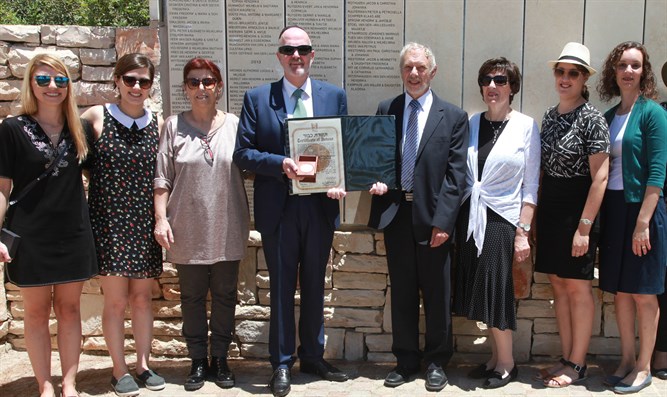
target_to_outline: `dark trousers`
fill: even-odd
[[[208,357],[208,339],[209,327],[211,332],[210,352],[212,357],[226,357],[229,346],[231,342],[235,324],[235,309],[237,293],[237,285],[239,265],[240,261],[226,261],[208,265],[175,265],[178,271],[181,294],[181,305],[183,324],[182,332],[188,349],[190,359],[200,359]],[[209,290],[212,298],[210,324],[207,323],[207,297]]]
[[[453,353],[451,309],[450,301],[451,295],[451,283],[450,278],[451,262],[449,253],[451,245],[451,239],[436,248],[431,248],[428,241],[422,242],[415,241],[412,224],[412,203],[403,200],[394,219],[384,230],[384,236],[387,253],[388,270],[391,282],[391,308],[393,335],[392,353],[397,357],[397,365],[412,369],[419,368],[421,353],[419,347],[419,310],[420,290],[423,298],[426,325],[425,334],[424,361],[427,365],[432,363],[443,366],[447,364]]]
[[[324,320],[323,316],[324,294],[324,278],[333,238],[334,226],[326,219],[321,199],[317,194],[309,196],[291,196],[287,199],[279,225],[274,233],[262,233],[262,241],[270,279],[270,299],[271,311],[269,344],[270,360],[273,368],[286,368],[292,366],[296,332],[295,328],[294,299],[298,279],[300,289],[299,345],[298,354],[300,361],[315,362],[322,359],[324,351]]]

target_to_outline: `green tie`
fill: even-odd
[[[294,108],[293,115],[294,118],[304,118],[308,116],[307,113],[303,100],[301,97],[304,91],[301,89],[296,89],[293,94],[293,97],[297,98],[296,99],[296,103]]]

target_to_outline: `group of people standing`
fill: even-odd
[[[0,253],[9,281],[20,286],[25,309],[25,343],[42,397],[56,396],[50,373],[51,342],[48,321],[52,306],[57,318],[63,397],[77,396],[76,376],[81,346],[80,294],[85,280],[100,274],[104,293],[103,332],[113,363],[111,385],[118,397],[138,395],[140,383],[150,390],[163,390],[166,381],[149,366],[153,321],[152,298],[155,279],[162,271],[162,247],[179,272],[184,335],[192,365],[183,387],[192,392],[211,380],[224,389],[236,385],[226,358],[233,334],[238,270],[248,239],[249,215],[241,171],[253,173],[255,228],[260,232],[270,279],[269,353],[273,372],[268,385],[275,396],[285,396],[291,391],[291,369],[298,356],[301,372],[315,374],[326,380],[344,382],[349,376],[324,360],[324,276],[345,190],[336,187],[323,194],[289,195],[289,182],[300,179],[297,163],[285,153],[286,118],[347,115],[347,97],[343,89],[309,77],[315,53],[307,31],[298,26],[288,26],[279,33],[277,57],[284,73],[281,80],[246,91],[240,118],[216,108],[224,88],[220,67],[206,58],[193,58],[184,67],[182,88],[191,109],[163,120],[145,106],[156,72],[151,60],[140,53],[121,56],[112,74],[119,101],[87,109],[79,118],[68,69],[52,54],[37,54],[26,67],[19,116],[7,118],[0,126],[0,220],[23,239],[13,259],[1,242]],[[563,358],[534,376],[547,387],[560,388],[586,379],[586,360],[594,313],[592,289],[596,251],[600,252],[600,289],[614,294],[622,357],[617,369],[603,381],[617,393],[636,392],[651,384],[653,374],[667,379],[667,327],[658,310],[667,311],[664,295],[667,248],[663,189],[667,164],[667,114],[656,102],[656,82],[645,47],[632,41],[617,45],[604,62],[598,92],[606,102],[618,96],[622,101],[603,115],[589,103],[588,78],[595,73],[586,46],[568,42],[557,60],[549,62],[559,102],[544,113],[541,132],[534,119],[511,108],[522,82],[518,65],[503,57],[485,60],[476,79],[487,110],[472,116],[438,97],[430,87],[438,67],[430,47],[409,42],[398,56],[405,92],[378,105],[377,115],[395,115],[397,189],[378,181],[369,190],[372,197],[369,226],[384,231],[392,301],[392,351],[398,361],[383,383],[388,387],[401,386],[425,368],[425,389],[439,392],[449,383],[444,370],[453,353],[452,313],[487,324],[493,354],[468,375],[483,380],[482,388],[502,388],[519,374],[512,353],[512,332],[517,327],[512,265],[531,256],[531,242],[537,239],[536,271],[550,275]],[[130,374],[124,354],[126,309],[129,305],[136,354],[136,377]],[[419,343],[420,296],[426,320],[424,350]],[[295,323],[295,293],[298,285],[301,293],[299,320]],[[639,323],[639,356],[635,351],[635,317]],[[90,178],[87,204],[81,174]],[[211,293],[210,322],[207,315],[207,294]]]

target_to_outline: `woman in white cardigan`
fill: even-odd
[[[482,97],[488,107],[487,111],[473,115],[470,120],[470,137],[467,160],[468,166],[466,182],[467,194],[459,215],[457,227],[457,264],[455,312],[472,320],[484,322],[489,327],[492,350],[492,358],[469,373],[472,378],[486,379],[483,388],[496,388],[504,386],[517,377],[518,373],[512,354],[512,331],[516,329],[516,317],[512,271],[512,263],[525,261],[530,255],[528,235],[536,205],[540,163],[540,140],[538,128],[533,119],[510,108],[513,97],[520,89],[521,75],[517,65],[504,58],[488,59],[479,69],[478,80]]]

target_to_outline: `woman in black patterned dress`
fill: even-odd
[[[89,193],[89,202],[104,296],[103,331],[106,343],[113,361],[112,386],[118,396],[131,396],[139,394],[139,388],[134,378],[129,374],[124,355],[124,316],[126,305],[130,305],[133,332],[137,356],[136,369],[137,378],[150,390],[162,390],[165,386],[164,379],[148,368],[153,329],[152,290],[154,279],[162,273],[162,249],[154,238],[153,181],[159,137],[162,119],[143,106],[153,84],[154,64],[143,54],[127,54],[119,59],[114,70],[114,83],[120,95],[118,104],[109,104],[92,107],[82,115],[91,122],[95,133],[94,154],[95,159],[91,169],[91,181]]]
[[[536,379],[543,381],[545,386],[559,388],[585,379],[586,368],[585,361],[593,325],[594,311],[592,283],[599,230],[597,216],[607,183],[609,160],[609,132],[602,114],[588,102],[589,93],[586,84],[588,77],[596,72],[589,64],[590,60],[589,50],[580,43],[567,43],[558,60],[549,62],[555,78],[555,87],[559,97],[559,104],[548,109],[543,117],[541,142],[543,174],[539,199],[540,207],[537,216],[537,257],[535,271],[547,273],[553,289],[555,310],[562,351],[561,361],[550,368],[541,370]]]
[[[14,258],[10,258],[5,245],[0,242],[0,262],[5,262],[8,280],[20,288],[25,313],[24,317],[25,343],[41,397],[51,397],[57,395],[51,377],[51,333],[49,329],[49,319],[52,307],[57,320],[57,340],[62,376],[62,396],[76,396],[76,381],[82,338],[80,307],[80,299],[84,281],[95,275],[97,271],[93,239],[81,176],[81,162],[86,158],[88,151],[84,129],[79,118],[68,69],[61,60],[49,53],[36,55],[27,65],[22,87],[20,116],[5,119],[0,126],[0,226],[8,228],[21,236],[21,242]],[[62,152],[66,153],[52,171],[29,191],[25,190]],[[15,200],[25,192],[21,200],[7,209],[9,199]],[[32,395],[27,389],[24,395]]]

